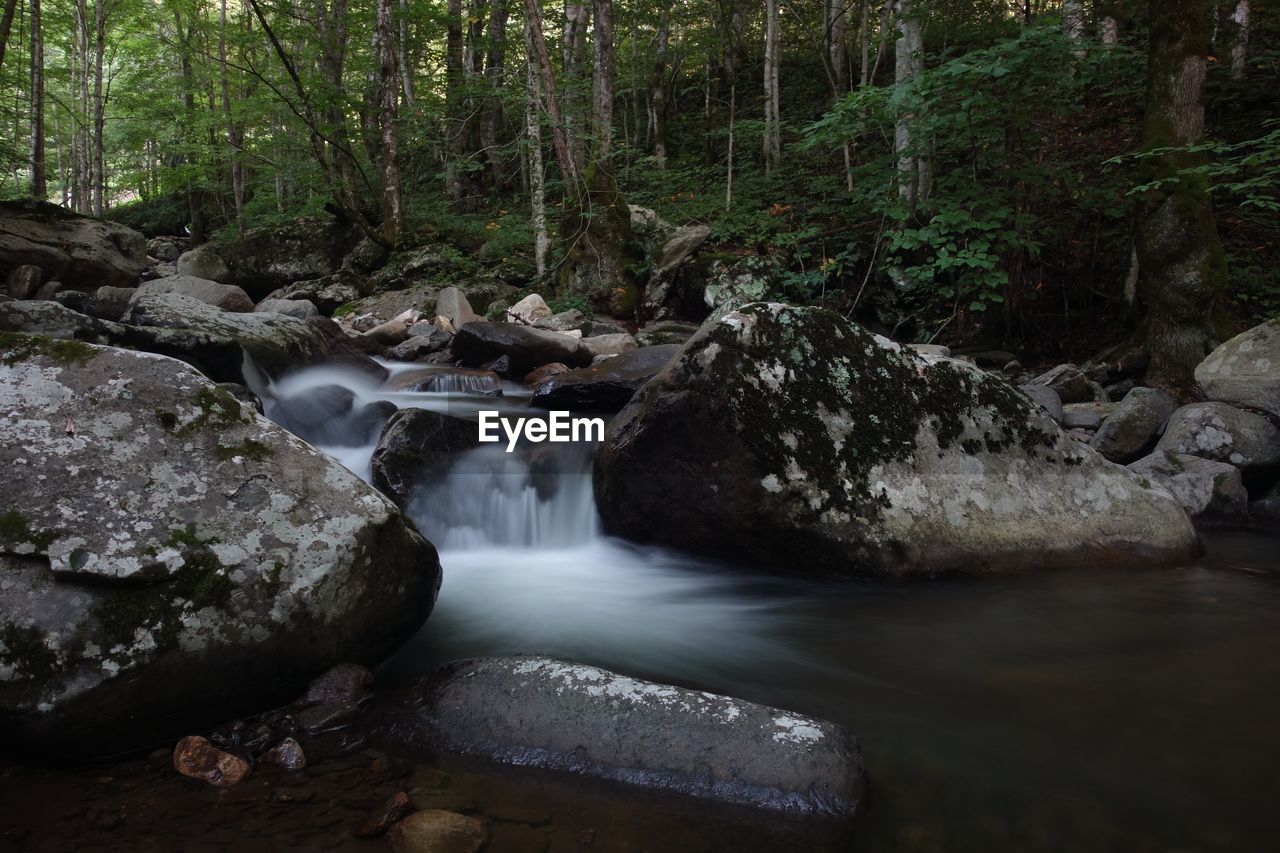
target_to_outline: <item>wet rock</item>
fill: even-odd
[[[407,794],[403,792],[397,792],[370,813],[355,834],[359,837],[375,837],[383,835],[395,824],[414,811],[414,807]]]
[[[1246,514],[1248,497],[1243,485],[1240,470],[1232,465],[1185,454],[1157,451],[1129,465],[1129,470],[1167,489],[1195,520],[1241,521]]]
[[[1173,412],[1163,435],[1156,446],[1157,450],[1190,455],[1231,464],[1241,469],[1247,479],[1255,477],[1266,478],[1280,467],[1280,430],[1264,416],[1241,410],[1225,403],[1211,402],[1184,406]]]
[[[314,735],[342,728],[350,724],[358,714],[360,705],[353,701],[343,700],[310,707],[299,712],[296,717],[299,728],[308,734]]]
[[[0,466],[9,473],[0,510],[0,638],[0,708],[11,745],[71,756],[116,752],[172,732],[286,701],[335,659],[375,664],[416,631],[432,608],[440,576],[435,550],[404,519],[392,504],[338,463],[253,412],[187,365],[161,356],[28,336],[0,335],[0,409],[11,415],[0,422]]]
[[[1225,342],[1211,353],[1195,370],[1195,377],[1208,399],[1261,410],[1280,418],[1280,317],[1258,325]]]
[[[536,389],[553,378],[570,370],[566,365],[559,363],[551,363],[537,368],[525,375],[522,379],[522,384]]]
[[[316,305],[307,299],[274,299],[270,298],[262,301],[253,309],[258,312],[282,314],[304,320],[320,313]]]
[[[422,409],[413,408],[400,410],[386,425],[371,458],[372,484],[402,507],[406,506],[417,483],[438,476],[455,455],[478,446],[478,429],[474,422]]]
[[[449,346],[453,337],[440,329],[429,324],[419,323],[412,326],[408,339],[390,348],[387,353],[389,358],[399,361],[418,361]],[[416,334],[411,330],[426,327],[431,329],[431,333]]]
[[[388,369],[371,358],[364,340],[359,336],[348,336],[338,324],[330,318],[321,316],[314,316],[306,319],[306,323],[322,336],[328,345],[325,361],[354,371],[366,377],[377,385],[386,381],[390,374]]]
[[[956,360],[916,355],[825,310],[759,303],[709,319],[663,372],[650,381],[612,422],[595,459],[595,492],[605,531],[637,540],[794,570],[798,550],[808,555],[803,567],[828,574],[921,575],[1094,565],[1149,565],[1186,559],[1195,549],[1196,533],[1173,499],[1071,439],[1044,413],[1005,382]]]
[[[539,320],[531,324],[538,328],[558,332],[584,331],[590,327],[591,322],[582,311],[575,309],[570,309],[566,311],[557,313]]]
[[[344,701],[358,703],[363,702],[371,696],[371,688],[374,682],[374,676],[367,668],[356,664],[338,664],[310,682],[304,695],[300,698],[299,703],[306,707]]]
[[[1044,411],[1053,420],[1059,424],[1063,423],[1065,413],[1063,403],[1057,392],[1051,388],[1043,385],[1021,385],[1018,389]]]
[[[74,289],[91,290],[101,286],[132,286],[146,266],[145,238],[139,233],[120,224],[78,215],[52,204],[29,200],[16,201],[0,201],[0,270],[7,272],[24,265],[34,265],[43,271],[45,280],[57,280]]]
[[[1093,385],[1086,375],[1073,364],[1061,364],[1032,380],[1029,384],[1044,386],[1056,391],[1064,404],[1091,402],[1095,400]]]
[[[541,296],[535,293],[525,297],[506,309],[504,318],[506,322],[532,326],[537,324],[537,322],[548,318],[553,314]]]
[[[798,813],[852,816],[861,810],[866,784],[856,737],[832,723],[728,697],[637,680],[590,666],[537,657],[462,660],[431,673],[412,688],[393,714],[390,733],[416,745],[513,764],[563,771],[703,798]]]
[[[1142,387],[1131,390],[1109,415],[1091,441],[1091,446],[1107,459],[1123,464],[1136,460],[1155,444],[1157,437],[1177,405],[1168,394],[1160,390]]]
[[[495,374],[501,377],[512,378],[515,374],[512,368],[511,360],[510,356],[505,354],[479,365],[481,370]]]
[[[474,322],[462,326],[453,337],[452,352],[468,366],[476,366],[505,355],[511,360],[511,370],[515,375],[522,376],[534,368],[548,363],[559,362],[574,368],[589,365],[592,356],[580,341],[558,333],[507,323]]]
[[[40,289],[43,279],[44,273],[39,267],[31,264],[22,264],[10,270],[5,280],[5,291],[11,298],[23,300],[34,298]]]
[[[220,284],[212,280],[180,274],[145,282],[134,291],[133,301],[148,295],[171,293],[189,297],[229,312],[249,312],[255,309],[254,303],[242,289],[233,285]]]
[[[242,759],[215,747],[202,737],[188,736],[179,741],[173,752],[173,766],[182,775],[218,787],[231,787],[238,784],[248,776],[251,770],[250,765]]]
[[[392,827],[386,837],[393,853],[477,853],[488,839],[488,831],[480,820],[453,812],[431,809],[410,814]]]
[[[301,770],[307,766],[307,760],[302,747],[296,740],[290,737],[282,740],[275,746],[264,754],[261,760],[265,763],[274,765],[286,770]]]
[[[665,368],[681,347],[674,345],[635,349],[604,361],[597,365],[558,373],[547,378],[538,384],[530,405],[551,410],[566,410],[609,412],[618,411],[629,402],[637,390]]]
[[[242,384],[231,382],[225,382],[223,383],[218,383],[218,387],[226,391],[239,402],[252,408],[260,415],[263,411],[263,406],[261,401],[252,391]]]
[[[582,345],[591,355],[594,360],[604,356],[613,356],[636,349],[637,345],[635,338],[627,333],[594,336],[582,339]]]
[[[226,282],[230,280],[231,274],[226,264],[211,245],[202,245],[194,248],[184,253],[176,259],[176,274],[217,282]]]
[[[457,286],[449,286],[440,291],[436,301],[435,316],[446,321],[444,328],[455,331],[468,323],[483,321],[481,317],[476,314],[466,297]]]
[[[697,331],[697,325],[670,321],[651,323],[636,334],[637,345],[641,348],[671,344],[682,345]]]
[[[502,379],[493,370],[484,369],[441,367],[433,367],[403,372],[389,381],[386,387],[390,390],[397,390],[438,393],[456,393],[480,396],[502,396]]]

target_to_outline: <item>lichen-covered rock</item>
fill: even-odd
[[[550,410],[566,409],[579,411],[612,412],[622,409],[643,385],[663,370],[680,349],[678,345],[664,345],[631,350],[588,367],[559,372],[538,382],[530,405]]]
[[[1071,439],[1044,413],[1005,382],[955,360],[916,355],[825,310],[756,303],[708,320],[663,372],[649,382],[612,423],[596,458],[595,491],[605,529],[630,538],[815,574],[923,575],[1091,565],[1153,564],[1185,559],[1196,546],[1196,535],[1183,510],[1170,496]]]
[[[1225,342],[1213,351],[1195,370],[1195,377],[1209,399],[1262,410],[1280,418],[1280,317],[1258,325]]]
[[[1247,476],[1256,474],[1266,476],[1280,468],[1280,430],[1264,416],[1239,409],[1225,403],[1210,402],[1184,406],[1173,412],[1163,435],[1156,446],[1157,450],[1190,455],[1231,464],[1241,469]]]
[[[0,346],[0,462],[7,479],[0,505],[0,728],[4,749],[28,748],[67,754],[107,753],[189,730],[294,697],[313,676],[340,660],[374,665],[417,630],[432,608],[441,575],[436,553],[391,503],[336,462],[263,418],[183,363],[162,356],[24,335],[3,335]]]
[[[278,313],[304,320],[310,317],[319,315],[319,310],[316,305],[309,300],[303,299],[288,299],[268,298],[256,305],[253,310],[260,313]]]
[[[176,257],[176,274],[183,275],[218,282],[226,282],[230,277],[230,272],[226,264],[213,247],[206,245],[196,247]]]
[[[705,287],[704,300],[707,308],[714,309],[726,306],[735,307],[770,298],[777,293],[782,266],[773,256],[751,256],[743,259],[717,274]]]
[[[1059,424],[1063,423],[1065,415],[1063,403],[1057,392],[1051,388],[1043,385],[1028,385],[1019,386],[1018,390],[1026,396],[1048,414],[1052,420]]]
[[[300,220],[287,225],[250,228],[233,240],[216,247],[216,253],[225,262],[229,272],[227,282],[239,285],[256,299],[265,298],[272,291],[300,281],[317,279],[334,274],[341,268],[343,258],[359,239],[353,229],[343,227],[331,220]]]
[[[683,312],[682,295],[672,290],[683,267],[689,262],[710,236],[711,229],[704,225],[687,225],[675,230],[654,259],[654,267],[646,284],[643,307],[645,315],[652,318],[662,318]]]
[[[137,299],[147,295],[171,293],[189,297],[226,311],[242,313],[254,311],[254,303],[242,289],[234,285],[221,284],[216,281],[183,274],[179,274],[144,282],[134,292],[132,299]]]
[[[691,796],[794,813],[851,817],[860,813],[867,784],[856,737],[839,726],[807,716],[725,696],[644,681],[586,665],[539,657],[466,659],[442,668],[421,679],[390,712],[390,734],[420,746],[513,764],[557,770]]]
[[[1176,498],[1194,519],[1212,521],[1242,521],[1247,511],[1248,496],[1243,484],[1240,470],[1231,464],[1202,458],[1193,455],[1157,450],[1151,454],[1129,465],[1130,470],[1160,485]]]
[[[142,234],[120,224],[78,215],[52,204],[29,200],[17,201],[0,201],[0,279],[19,266],[30,264],[43,270],[45,280],[58,280],[68,287],[83,290],[93,290],[101,286],[129,286],[135,284],[146,265],[146,241]]]
[[[1177,405],[1165,391],[1144,387],[1137,387],[1128,392],[1106,419],[1090,442],[1091,446],[1106,458],[1122,464],[1134,461],[1153,445]]]

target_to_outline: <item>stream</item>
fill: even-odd
[[[1206,533],[1204,556],[1188,566],[1156,571],[1090,571],[900,583],[779,579],[665,550],[638,546],[602,535],[592,498],[589,447],[543,444],[508,453],[490,444],[458,457],[445,478],[420,487],[408,512],[439,549],[445,576],[437,607],[426,626],[379,674],[398,682],[460,656],[530,653],[560,656],[651,679],[723,693],[838,721],[860,737],[874,792],[857,840],[869,849],[950,850],[1280,850],[1280,811],[1274,807],[1280,697],[1280,536],[1239,531]],[[281,418],[280,400],[337,384],[356,392],[357,405],[383,400],[473,418],[481,408],[523,412],[527,391],[509,385],[501,398],[474,395],[465,382],[437,381],[438,392],[391,391],[330,367],[302,372],[268,391],[267,415]],[[331,423],[311,440],[366,479],[375,436],[337,433]]]

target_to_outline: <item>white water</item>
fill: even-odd
[[[397,671],[415,671],[450,658],[477,654],[538,653],[558,655],[673,678],[696,678],[700,673],[751,668],[767,660],[782,663],[789,655],[771,635],[787,606],[783,600],[752,595],[750,581],[679,553],[636,546],[602,535],[591,489],[591,446],[526,444],[509,454],[502,445],[486,445],[458,456],[442,479],[421,484],[406,511],[438,549],[445,576],[437,605],[423,632],[404,649],[391,666]],[[527,405],[528,391],[508,383],[501,398],[452,393],[389,390],[400,374],[419,367],[387,364],[394,374],[384,385],[348,368],[324,367],[303,371],[260,389],[267,415],[281,420],[288,410],[336,385],[353,393],[352,413],[384,400],[400,407],[418,407],[473,420],[481,407],[519,414]],[[299,432],[367,481],[377,436],[341,430],[342,419],[329,418],[317,429],[321,439]],[[459,383],[447,380],[433,387],[456,387]]]

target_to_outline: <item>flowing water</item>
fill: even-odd
[[[420,488],[407,511],[440,550],[445,577],[437,608],[425,627],[385,668],[385,676],[402,679],[459,656],[522,653],[559,655],[662,681],[716,691],[837,720],[860,735],[874,795],[857,840],[864,850],[945,850],[1272,851],[1280,849],[1280,776],[1280,536],[1238,532],[1207,535],[1204,557],[1184,567],[1145,571],[1090,571],[898,584],[854,581],[819,583],[779,579],[661,549],[640,547],[602,535],[591,494],[589,448],[527,445],[511,455],[488,445],[459,457],[445,476]],[[478,408],[523,409],[517,388],[498,399],[459,392],[394,390],[324,368],[268,390],[267,414],[284,419],[291,397],[339,384],[355,394],[351,414],[309,438],[366,478],[375,432],[361,426],[360,409],[384,401],[472,418]]]

